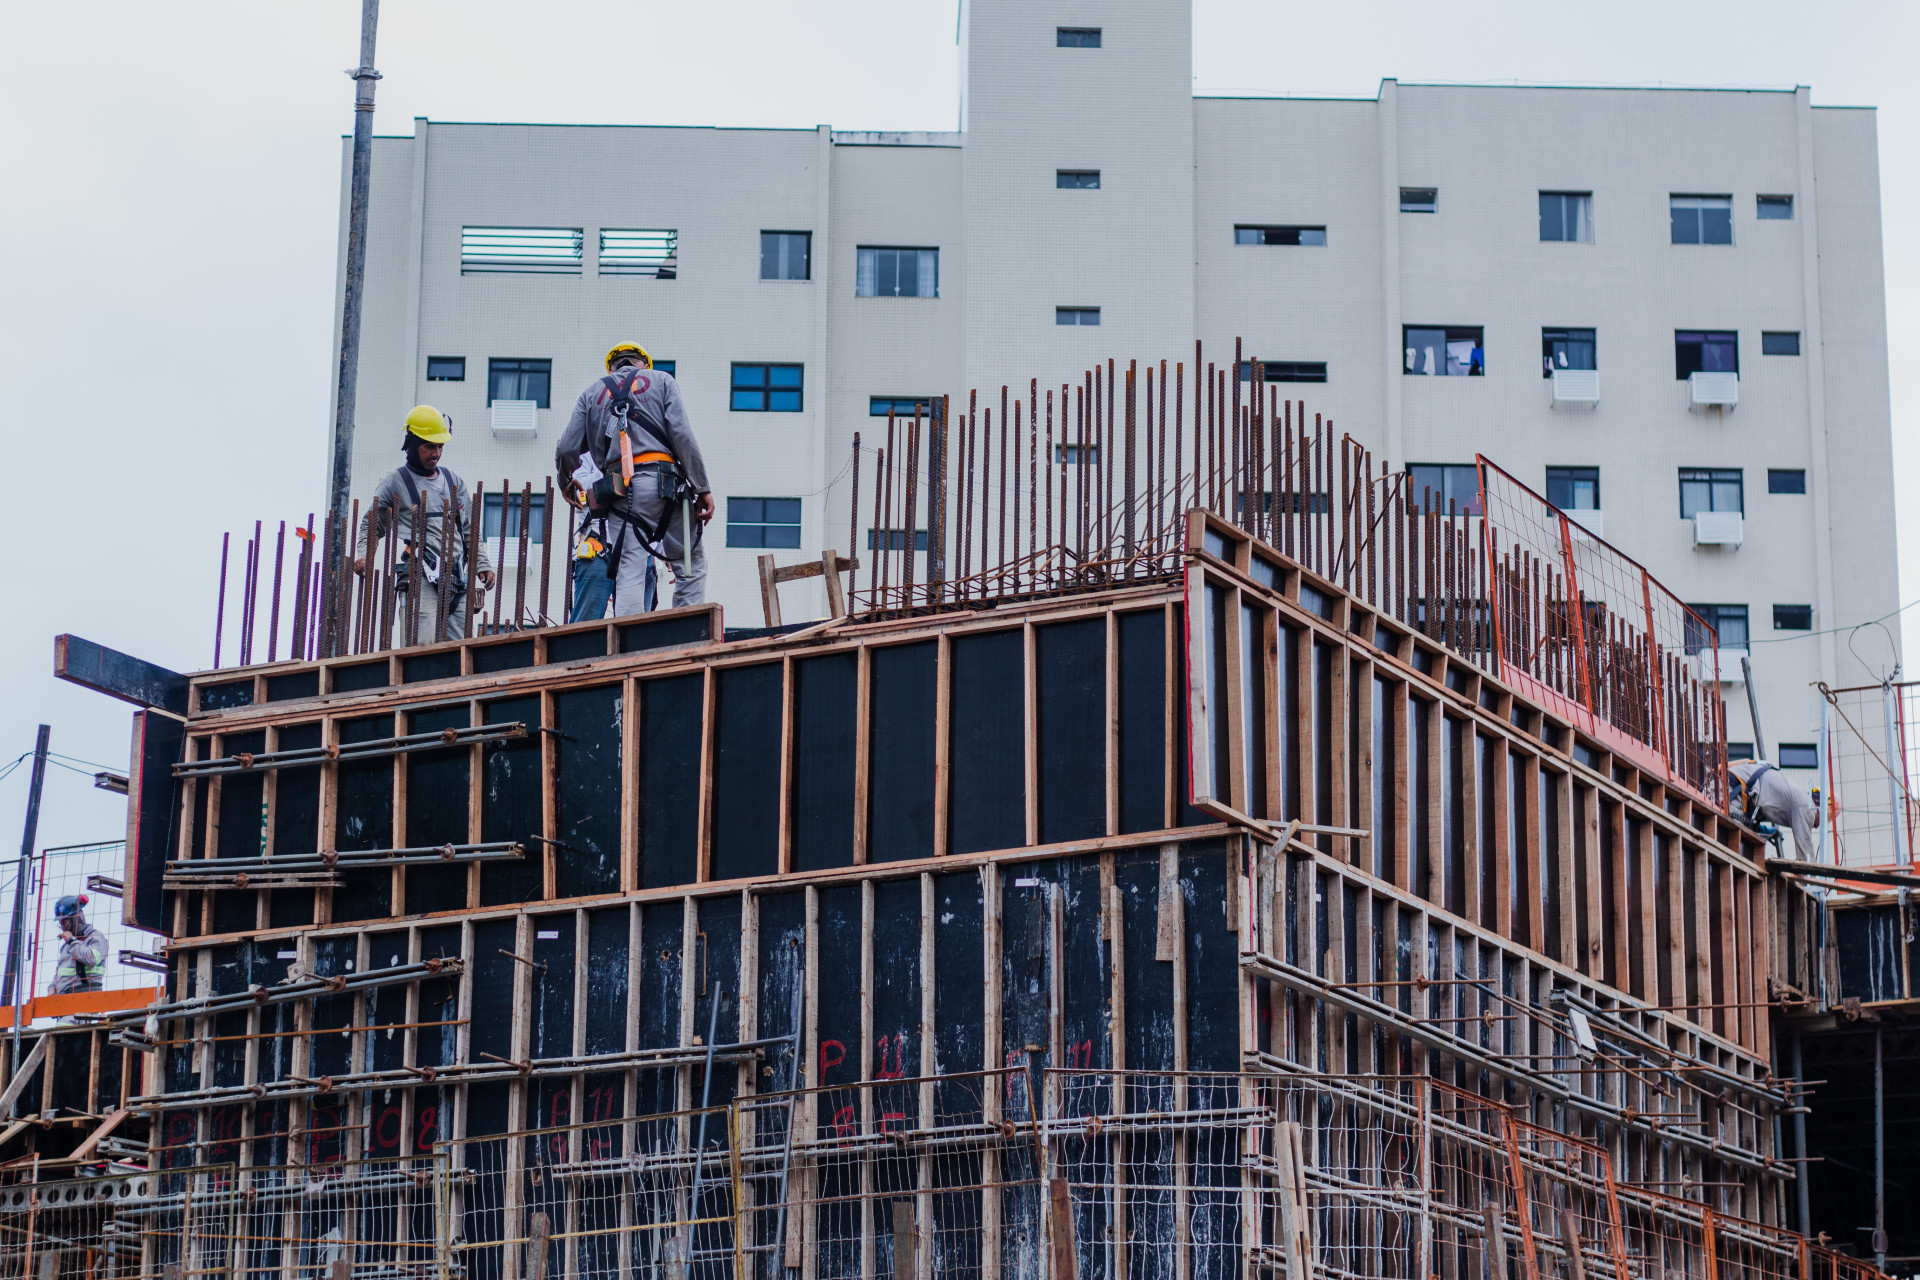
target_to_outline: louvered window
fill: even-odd
[[[677,229],[610,229],[602,228],[599,234],[598,273],[602,275],[634,275],[665,279],[677,279]]]
[[[461,269],[463,274],[488,273],[579,274],[582,270],[584,236],[581,228],[490,227],[467,226],[462,230]]]

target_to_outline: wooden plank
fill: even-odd
[[[819,560],[774,569],[772,575],[773,582],[781,584],[823,576],[832,579],[836,573],[850,569],[857,570],[862,566],[858,558],[841,558],[836,550],[828,549]],[[771,563],[773,556],[761,556],[760,561]],[[831,615],[835,617],[845,616],[845,611],[843,606],[840,611]],[[829,587],[830,600],[835,593],[834,588]]]
[[[1180,949],[1180,892],[1178,876],[1179,844],[1167,843],[1159,847],[1159,876],[1156,912],[1155,961],[1160,962],[1175,962]]]
[[[938,857],[948,852],[951,839],[953,709],[952,638],[943,634],[937,641],[934,691],[935,713],[933,812],[933,854]],[[1029,718],[1025,740],[1030,744],[1033,740],[1032,723]],[[1033,786],[1029,777],[1028,786],[1030,808]],[[1029,651],[1027,665],[1031,668],[1031,655]],[[1029,829],[1029,842],[1034,838]]]
[[[0,1092],[0,1116],[9,1115],[15,1103],[21,1095],[34,1072],[46,1058],[51,1040],[51,1032],[38,1038],[24,1060],[14,1069],[5,1090]]]
[[[871,728],[872,696],[871,649],[862,644],[857,650],[855,762],[853,833],[853,863],[858,866],[868,861],[869,832],[871,809],[870,787],[871,769]]]
[[[774,628],[783,626],[778,591],[778,579],[774,565],[774,555],[764,554],[757,557],[758,577],[765,627]]]
[[[843,565],[836,551],[830,548],[824,552],[820,565],[825,585],[829,618],[844,618],[847,614],[845,599],[845,585],[841,573]],[[857,559],[850,567],[857,568]]]
[[[71,1152],[67,1158],[76,1162],[84,1162],[101,1142],[121,1125],[131,1113],[129,1109],[123,1106],[112,1112]]]
[[[144,708],[156,709],[184,718],[189,710],[189,678],[185,675],[68,633],[55,636],[54,675],[64,680]]]

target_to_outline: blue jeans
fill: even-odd
[[[600,619],[606,616],[614,588],[613,575],[607,570],[607,558],[603,555],[589,560],[575,560],[573,565],[574,597],[569,622]],[[630,547],[623,553],[642,555],[646,560],[643,605],[646,612],[654,611],[657,597],[657,570],[652,558],[636,548]]]

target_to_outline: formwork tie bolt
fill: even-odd
[[[441,845],[438,851],[440,856],[443,861],[450,861],[456,856],[456,847],[451,843]]]
[[[253,753],[247,752],[237,753],[235,758],[238,764],[241,769],[250,769],[254,763],[254,757]]]

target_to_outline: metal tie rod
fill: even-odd
[[[429,865],[453,861],[496,861],[523,858],[524,846],[516,841],[347,851],[333,851],[255,858],[211,858],[168,861],[165,870],[167,877],[197,878],[210,877],[228,878],[235,874],[318,872],[361,866]]]
[[[223,1013],[441,976],[460,974],[466,962],[461,957],[447,957],[331,977],[314,977],[268,987],[255,985],[244,991],[155,1004],[102,1022],[110,1028],[133,1027],[151,1019],[166,1020]]]
[[[172,766],[175,778],[196,778],[232,773],[315,765],[346,760],[371,758],[522,738],[528,733],[524,722],[504,722],[496,724],[446,729],[349,744],[260,753],[239,753],[233,756],[183,762]]]

